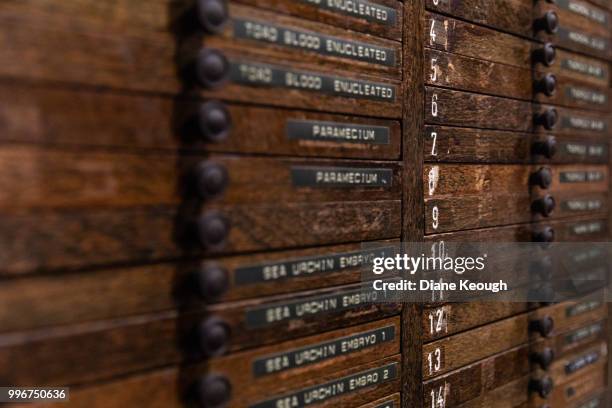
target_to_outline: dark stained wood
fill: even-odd
[[[525,344],[529,339],[529,332],[528,327],[529,323],[528,314],[524,313],[519,315],[429,343],[423,346],[423,379],[432,378],[509,349]]]
[[[426,86],[425,103],[425,120],[427,124],[435,124],[488,129],[508,130],[522,132],[536,132],[570,135],[601,136],[605,135],[610,127],[608,116],[600,113],[557,107],[558,120],[554,129],[547,131],[535,123],[534,117],[544,111],[547,105],[540,106],[529,102],[479,94],[455,91]]]
[[[184,125],[195,112],[199,104],[197,100],[174,100],[164,97],[119,94],[115,92],[93,91],[82,89],[72,89],[0,81],[0,98],[13,101],[10,105],[0,106],[0,141],[23,142],[50,145],[74,146],[80,148],[105,147],[137,150],[140,154],[145,148],[174,152],[181,149],[188,149],[193,152],[197,151],[313,157],[329,157],[399,159],[400,150],[400,122],[350,116],[281,109],[274,109],[249,105],[226,104],[232,119],[232,126],[227,139],[223,142],[211,143],[204,141],[198,133],[187,130]],[[345,142],[289,139],[286,134],[288,120],[304,120],[330,122],[353,125],[385,126],[389,128],[390,141],[388,145]]]
[[[555,387],[549,397],[545,400],[535,394],[531,394],[532,407],[537,407],[544,403],[553,404],[553,406],[573,406],[577,403],[583,401],[588,397],[600,391],[606,385],[606,377],[605,370],[601,369],[584,374],[577,378],[572,382]]]
[[[600,321],[588,322],[583,326],[559,334],[549,339],[542,339],[532,346],[533,351],[541,351],[546,347],[554,349],[556,359],[560,358],[585,347],[593,343],[607,340],[608,336],[607,320]]]
[[[423,310],[422,321],[423,338],[425,342],[432,341],[444,337],[456,334],[482,325],[489,324],[499,320],[523,313],[529,310],[530,306],[526,303],[520,302],[467,302],[465,303],[453,303],[437,306],[429,306]]]
[[[189,221],[180,216],[174,207],[156,206],[121,209],[105,209],[86,211],[59,211],[30,213],[0,217],[0,227],[3,231],[0,248],[1,275],[45,270],[74,269],[97,265],[110,265],[119,263],[160,261],[204,254],[196,239],[188,233]],[[223,206],[223,213],[231,222],[231,228],[225,247],[210,249],[209,253],[225,253],[300,247],[382,239],[399,238],[401,202],[397,201],[378,201],[354,202],[345,201],[315,204],[272,204]]]
[[[546,136],[515,132],[465,128],[445,126],[426,126],[424,132],[424,144],[423,149],[425,160],[429,162],[502,163],[607,163],[608,151],[608,141],[602,137],[576,137],[561,135],[555,136],[556,152],[551,159],[534,153],[536,143],[541,143],[546,140]]]
[[[608,355],[606,340],[600,342],[589,347],[583,348],[579,351],[569,355],[563,356],[556,356],[555,360],[548,370],[547,374],[550,375],[556,385],[560,386],[593,371],[599,371],[606,368]],[[579,367],[568,371],[567,366],[579,364]]]
[[[422,153],[423,139],[421,135],[424,119],[423,106],[424,89],[422,85],[423,71],[423,39],[425,24],[423,0],[415,0],[404,3],[404,22],[405,22],[403,43],[405,67],[404,71],[403,135],[402,156],[404,163],[402,221],[402,241],[407,242],[419,242],[423,240],[424,232],[423,216],[424,212],[422,183],[420,181],[423,169],[423,157]],[[422,377],[422,353],[423,333],[421,323],[423,308],[422,304],[407,304],[403,306],[402,319],[402,366],[403,374],[401,407],[424,408]]]
[[[231,333],[227,348],[232,353],[242,350],[277,343],[279,330],[287,341],[302,337],[400,314],[400,304],[367,304],[364,297],[355,294],[355,286],[323,292],[308,292],[288,297],[279,297],[232,304],[185,312],[173,310],[149,315],[142,315],[98,322],[89,322],[66,326],[0,335],[0,359],[3,363],[2,377],[6,379],[7,383],[25,386],[32,383],[50,385],[57,383],[74,385],[109,379],[113,377],[175,364],[198,361],[203,357],[198,345],[197,326],[210,316],[224,321]],[[253,326],[253,310],[263,308],[267,311],[294,301],[299,302],[302,315],[283,320],[268,322],[260,321],[260,326]],[[346,303],[343,310],[340,306],[332,310],[313,311],[316,302],[323,296],[332,293],[342,295],[341,301]],[[393,343],[383,344],[381,350],[398,350],[400,335],[396,320],[396,336]],[[218,363],[210,363],[213,367],[227,373],[226,357],[221,357]],[[344,329],[339,337],[345,337],[365,330]],[[275,346],[257,355],[264,356],[280,350]],[[240,355],[245,359],[250,359],[253,353]],[[238,364],[232,356],[227,364]],[[311,339],[310,344],[320,343],[319,339]],[[73,365],[66,367],[65,361],[73,361]],[[376,353],[370,355],[370,361],[375,359]],[[388,326],[389,322],[381,323]]]
[[[490,393],[504,393],[504,407],[515,407],[516,401],[523,401],[527,399],[526,386],[522,388],[518,385],[527,385],[523,378],[529,374],[529,347],[524,345],[506,351],[454,371],[435,379],[426,381],[424,386],[425,390],[423,398],[426,406],[432,406],[432,395],[434,402],[443,400],[446,407],[465,406],[478,406],[486,400],[492,401]]]
[[[390,248],[395,242],[370,243],[367,250],[360,244],[354,244],[290,251],[270,252],[233,257],[214,258],[201,261],[192,261],[128,267],[119,267],[56,275],[40,275],[4,281],[0,288],[0,332],[20,331],[51,326],[119,318],[134,315],[160,312],[182,308],[196,308],[203,302],[231,301],[315,289],[360,282],[362,278],[362,257],[371,257],[373,247]],[[214,266],[227,270],[228,288],[226,294],[217,299],[202,298],[196,282],[196,273]],[[237,282],[238,270],[266,264],[270,275],[281,270],[272,265],[288,265],[291,261],[302,274],[293,275],[290,266],[287,278],[280,277],[259,282]],[[344,256],[335,260],[332,268],[329,260],[339,254]],[[255,275],[257,271],[251,270],[248,275]],[[316,264],[317,258],[325,261]],[[14,310],[21,310],[18,316]]]
[[[459,2],[454,2],[450,0],[426,0],[426,5],[427,9],[440,13],[448,14],[459,18],[465,20],[488,26],[492,28],[521,35],[526,37],[531,36],[533,23],[532,10],[533,6],[531,0],[508,0],[501,2],[492,2],[485,0],[470,0]]]
[[[555,241],[560,242],[566,242],[590,240],[595,243],[599,239],[605,239],[608,233],[607,218],[596,218],[583,216],[567,220],[549,221],[500,227],[486,228],[428,235],[425,240],[428,242],[437,242],[441,241],[450,242],[486,242],[490,241],[505,242],[529,242],[533,240],[533,233],[540,228],[551,226],[555,234]]]
[[[395,41],[381,39],[363,34],[352,32],[340,27],[327,25],[298,18],[280,15],[274,12],[229,2],[229,12],[231,19],[222,32],[218,34],[206,36],[204,40],[204,46],[216,49],[250,53],[266,58],[281,59],[289,63],[293,62],[310,61],[320,66],[335,66],[341,69],[353,72],[362,72],[394,79],[401,79],[401,69],[402,65],[401,44]],[[275,27],[330,37],[342,41],[351,41],[369,47],[380,47],[385,49],[387,60],[383,63],[376,63],[348,56],[330,55],[325,52],[328,48],[324,40],[317,46],[312,45],[299,47],[276,44],[268,40],[245,39],[238,36],[233,26],[240,21],[246,21],[263,25],[267,27]],[[260,31],[252,37],[261,35]],[[393,54],[393,63],[386,62],[391,60]]]
[[[157,408],[175,408],[184,407],[187,401],[194,403],[192,387],[197,379],[204,373],[201,366],[190,366],[180,371],[175,368],[154,371],[136,376],[105,383],[97,384],[90,387],[75,388],[71,389],[71,396],[70,407],[94,407],[121,406],[144,405]],[[377,386],[367,386],[350,393],[330,398],[316,407],[359,406],[373,402],[398,392],[400,387],[399,371],[397,379],[389,381]],[[262,400],[297,391],[376,368],[380,368],[396,363],[399,367],[400,355],[388,358],[314,378],[303,378],[300,387],[296,389],[287,388],[281,383],[278,388],[279,394],[272,395],[268,394]],[[55,407],[66,406],[66,403],[41,403],[37,404],[13,405],[17,407]],[[244,408],[248,406],[243,403],[230,401],[228,408]],[[260,401],[250,401],[255,403]]]
[[[531,51],[542,46],[534,42],[484,27],[434,13],[426,12],[423,30],[423,46],[454,54],[507,64],[528,69],[531,65]]]
[[[556,88],[554,94],[550,96],[541,93],[537,84],[549,70],[543,69],[533,74],[532,70],[479,59],[466,57],[426,48],[425,53],[424,82],[429,85],[441,86],[454,89],[481,93],[526,100],[533,100],[543,103],[609,112],[609,90],[597,87],[590,83],[578,81],[570,76],[556,76]]]
[[[611,54],[609,25],[611,16],[609,12],[585,1],[571,2],[575,6],[589,7],[589,16],[586,16],[582,13],[573,11],[565,7],[544,1],[537,1],[534,10],[534,16],[542,16],[547,11],[552,11],[556,12],[559,18],[559,27],[557,33],[551,35],[543,31],[535,36],[540,40],[546,41],[551,40],[560,47],[574,51],[584,53],[599,58],[610,58]]]

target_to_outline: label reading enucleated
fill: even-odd
[[[600,210],[603,206],[602,200],[596,199],[590,199],[580,200],[577,199],[573,200],[567,200],[562,203],[562,208],[568,211],[593,211]]]
[[[570,362],[565,365],[565,370],[566,374],[571,374],[587,366],[591,365],[595,363],[599,360],[600,356],[599,352],[591,352],[577,359]]]
[[[275,87],[315,92],[344,97],[367,99],[388,102],[395,102],[396,96],[396,86],[334,76],[322,75],[316,73],[292,70],[266,64],[239,62],[231,62],[230,77],[233,82],[240,84],[252,86]]]
[[[573,31],[563,28],[559,28],[557,35],[562,41],[571,42],[590,48],[596,51],[603,51],[607,52],[608,48],[608,41],[603,38],[590,36],[584,33]]]
[[[378,329],[356,334],[298,349],[291,350],[286,352],[268,356],[253,361],[252,367],[254,376],[259,377],[313,364],[337,357],[354,353],[370,348],[375,347],[383,343],[393,341],[395,337],[395,326],[390,326]]]
[[[247,310],[245,318],[248,329],[254,329],[276,324],[283,321],[298,318],[307,318],[326,313],[343,311],[355,308],[376,302],[381,295],[380,292],[374,290],[367,292],[358,289],[345,292],[307,298],[293,302],[269,304],[259,307]]]
[[[288,138],[293,140],[298,139],[303,140],[326,141],[344,143],[373,144],[386,145],[390,144],[390,128],[382,126],[364,125],[319,121],[297,120],[287,120],[286,134]]]
[[[319,34],[314,32],[298,30],[274,25],[263,22],[234,19],[234,34],[235,38],[247,39],[310,51],[323,55],[327,55],[367,62],[374,64],[388,66],[395,66],[397,60],[395,50],[390,48]]]
[[[565,150],[567,154],[582,156],[603,157],[606,151],[605,146],[601,145],[588,145],[577,143],[565,143]]]
[[[566,90],[566,94],[569,98],[595,104],[602,105],[606,103],[608,99],[606,94],[599,92],[588,90],[588,89],[572,87],[568,87]]]
[[[285,260],[263,264],[237,268],[235,271],[235,285],[239,286],[259,283],[272,282],[288,279],[301,278],[314,275],[337,272],[352,268],[356,268],[370,263],[374,257],[386,257],[397,252],[394,247],[382,247],[369,250],[358,251],[317,256]]]
[[[577,343],[588,338],[596,336],[603,331],[602,323],[597,323],[580,329],[573,332],[565,336],[565,344],[568,345],[572,344]]]
[[[583,74],[596,78],[601,79],[605,77],[605,72],[603,67],[594,65],[580,61],[575,60],[571,59],[563,59],[561,62],[561,67],[564,69]]]
[[[395,25],[397,18],[395,9],[364,0],[299,0],[303,3],[306,3],[317,7],[346,15],[354,16],[372,22],[388,25]]]
[[[563,117],[562,124],[564,128],[578,129],[583,130],[599,132],[603,132],[607,130],[607,126],[605,122],[601,120],[591,119],[589,118],[575,117]]]
[[[581,1],[571,0],[556,0],[556,3],[560,8],[568,10],[587,18],[595,22],[606,25],[608,21],[607,14],[597,9],[592,7],[586,3]]]
[[[598,299],[594,299],[592,300],[588,300],[566,308],[566,317],[572,317],[589,312],[596,309],[602,305],[602,300]]]
[[[291,168],[291,173],[293,186],[300,187],[331,187],[336,188],[359,187],[391,187],[393,179],[393,173],[392,169],[368,168],[321,167],[297,166]]]
[[[560,183],[573,183],[596,182],[603,181],[605,177],[603,172],[597,171],[570,171],[566,172],[560,172]]]
[[[297,391],[293,393],[277,397],[251,405],[250,408],[298,408],[321,403],[330,399],[354,392],[358,392],[362,389],[385,383],[396,379],[398,375],[398,370],[397,363],[393,363],[379,368],[364,371],[332,381]]]

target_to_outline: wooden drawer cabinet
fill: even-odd
[[[610,83],[612,3],[605,0],[413,0],[151,0],[79,1],[23,0],[0,4],[0,377],[7,386],[70,386],[70,401],[13,401],[13,407],[294,408],[605,408],[608,403],[608,288],[582,281],[608,274],[609,265],[580,252],[570,269],[581,279],[553,287],[576,292],[557,303],[519,297],[522,287],[502,298],[457,303],[452,296],[414,304],[372,289],[365,274],[375,258],[394,257],[401,242],[423,242],[432,249],[455,243],[538,243],[543,267],[523,259],[491,259],[495,278],[529,284],[534,275],[546,276],[546,252],[552,242],[601,245],[610,239]]]

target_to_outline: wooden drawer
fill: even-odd
[[[221,50],[229,50],[289,62],[299,62],[307,60],[326,69],[341,69],[367,73],[384,77],[401,80],[402,75],[401,71],[402,63],[401,46],[399,42],[376,38],[325,24],[316,23],[299,18],[290,17],[257,8],[241,5],[234,1],[228,1],[229,20],[221,32],[204,37],[204,46]]]
[[[567,135],[540,135],[483,129],[475,129],[435,125],[437,126],[425,126],[423,151],[425,162],[483,163],[606,163],[608,156],[608,143],[604,136],[594,137],[578,137]]]
[[[130,149],[142,154],[146,150],[163,150],[173,153],[180,149],[226,153],[369,159],[398,160],[400,153],[400,123],[395,121],[283,109],[223,103],[207,104],[203,102],[184,100],[173,100],[167,97],[130,95],[107,92],[94,92],[84,89],[61,89],[43,86],[32,87],[17,83],[0,83],[0,96],[13,104],[0,107],[0,141],[21,142],[68,146],[90,149],[96,147]],[[212,131],[208,125],[211,115],[222,113],[226,122],[220,130]]]
[[[606,166],[511,166],[453,165],[428,165],[424,166],[423,185],[425,193],[426,234],[516,223],[523,223],[547,218],[554,219],[586,214],[603,213],[607,212],[607,201],[608,179]],[[545,185],[546,189],[534,185],[534,177],[545,173],[551,176],[552,182]],[[555,204],[552,212],[538,207],[538,203],[542,201],[546,195],[552,196]]]
[[[539,70],[551,72],[556,75],[575,78],[581,82],[590,83],[600,89],[606,86],[609,80],[609,66],[603,61],[587,57],[560,49],[556,49],[556,62],[549,67],[545,67],[539,63],[538,68]]]
[[[485,407],[489,406],[516,407],[526,402],[528,398],[529,353],[528,346],[523,346],[513,348],[431,380],[425,381],[423,385],[424,391],[423,401],[425,406],[466,407]],[[498,400],[500,396],[504,397]]]
[[[394,408],[398,405],[390,405],[389,400],[396,402],[401,384],[401,361],[399,355],[374,362],[353,367],[315,378],[303,378],[298,387],[290,388],[279,384],[278,390],[285,393],[280,395],[261,394],[259,399],[245,403],[231,400],[237,389],[230,390],[230,401],[228,407],[254,408],[266,404],[276,403],[283,404],[278,400],[289,397],[303,400],[307,398],[312,406],[321,407],[347,406],[365,408]],[[142,405],[157,408],[179,408],[189,404],[194,405],[203,397],[197,393],[198,383],[204,379],[205,367],[191,366],[169,368],[86,387],[71,388],[69,407],[74,408]],[[66,402],[60,403],[16,404],[15,407],[57,407],[66,406]],[[332,393],[316,392],[321,389],[336,390]]]
[[[430,87],[426,87],[425,98],[425,123],[435,125],[446,125],[488,129],[507,130],[521,132],[540,132],[576,136],[605,136],[609,127],[609,117],[605,114],[595,112],[548,106],[541,106],[535,103],[479,94]],[[544,120],[550,120],[550,125],[545,125]]]
[[[554,387],[552,392],[546,400],[534,394],[531,395],[531,407],[535,408],[547,403],[553,406],[573,406],[590,398],[597,393],[605,386],[606,382],[605,368],[602,367],[579,377],[568,383]]]
[[[580,327],[571,329],[562,333],[557,330],[558,334],[553,337],[545,339],[540,339],[537,343],[532,345],[533,352],[537,353],[548,352],[548,350],[552,350],[554,354],[554,358],[557,359],[564,357],[596,342],[607,340],[608,333],[606,320],[600,320],[586,323]]]
[[[541,69],[535,73],[529,69],[452,54],[437,50],[424,48],[424,83],[453,89],[526,100],[534,100],[541,103],[595,110],[607,112],[609,108],[609,91],[589,82],[578,80],[571,76],[554,75],[553,79],[548,69]],[[549,90],[543,90],[545,80],[554,80],[553,87]]]

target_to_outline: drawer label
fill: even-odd
[[[556,3],[560,8],[568,10],[582,16],[586,17],[595,22],[606,25],[608,21],[607,14],[581,1],[569,0],[556,0]]]
[[[559,38],[563,41],[570,42],[584,46],[596,51],[608,51],[608,42],[606,39],[598,37],[588,35],[584,33],[570,30],[563,28],[559,28],[558,33]]]
[[[592,311],[596,309],[602,305],[602,301],[599,299],[595,299],[591,300],[588,300],[566,308],[566,317],[572,317]]]
[[[567,375],[574,373],[583,368],[587,366],[591,365],[595,363],[599,360],[600,356],[599,352],[592,352],[582,356],[577,359],[570,362],[565,365],[565,371]]]
[[[302,120],[287,120],[286,134],[288,139],[292,139],[322,141],[327,141],[343,143],[351,143],[381,145],[386,145],[390,144],[390,128],[383,126],[363,125],[344,123]]]
[[[560,172],[560,183],[573,183],[596,182],[603,181],[605,177],[603,172],[599,171],[571,171],[567,172]]]
[[[604,230],[604,226],[602,222],[591,222],[589,223],[583,223],[575,225],[571,227],[571,232],[575,235],[584,235],[602,232]]]
[[[574,87],[566,87],[566,93],[567,97],[576,100],[584,101],[590,103],[595,104],[602,105],[606,104],[608,99],[606,94],[600,92],[592,91],[587,89]]]
[[[310,318],[327,313],[338,312],[353,309],[364,305],[373,303],[377,301],[382,294],[378,291],[373,290],[368,292],[358,289],[344,292],[307,298],[290,302],[269,304],[247,310],[245,318],[248,329],[254,329],[276,324],[287,320],[299,318]]]
[[[387,66],[395,66],[397,59],[395,49],[319,34],[314,32],[293,29],[256,21],[235,19],[233,29],[235,38],[246,39],[314,52],[323,55],[327,55],[356,60]]]
[[[299,187],[332,187],[336,188],[359,187],[391,187],[393,178],[393,173],[392,169],[362,168],[321,167],[295,166],[291,168],[292,181],[294,186]]]
[[[601,79],[605,78],[605,72],[603,67],[576,60],[569,58],[561,60],[561,68],[576,72],[596,78]]]
[[[326,255],[299,258],[237,268],[235,271],[235,285],[240,286],[260,283],[273,282],[289,279],[302,278],[310,276],[342,271],[350,268],[354,268],[369,264],[373,258],[390,256],[398,251],[393,247],[383,247],[369,250],[356,251]]]
[[[593,119],[578,117],[571,116],[569,117],[563,117],[562,124],[564,128],[578,129],[599,132],[603,132],[607,130],[607,126],[605,121]]]
[[[396,96],[396,86],[335,76],[324,75],[316,73],[286,69],[272,65],[256,63],[235,62],[231,64],[230,77],[233,82],[243,85],[300,90],[351,98],[367,99],[386,102],[395,102]]]
[[[606,150],[604,145],[588,145],[577,143],[565,143],[565,149],[566,153],[572,155],[582,156],[603,157],[605,154],[605,150]]]
[[[304,3],[309,4],[319,8],[332,11],[341,14],[353,16],[369,21],[391,26],[395,24],[397,20],[397,15],[395,10],[389,7],[364,0],[298,0]]]
[[[599,199],[591,199],[587,200],[567,200],[562,203],[562,208],[568,211],[593,211],[600,210],[603,206],[603,202]]]
[[[319,404],[336,397],[359,391],[363,389],[388,382],[396,379],[398,375],[398,363],[392,363],[379,368],[364,371],[332,381],[307,388],[285,395],[251,405],[250,408],[296,408],[309,406],[315,404]]]
[[[393,341],[395,337],[395,325],[382,328],[344,337],[338,339],[269,356],[255,360],[252,365],[254,377],[259,377],[313,364],[340,356],[347,355],[380,345],[387,342]]]
[[[394,408],[394,401],[391,401],[384,403],[375,407],[376,408]]]
[[[601,403],[601,398],[599,397],[597,397],[593,399],[584,404],[579,406],[578,408],[599,408]]]
[[[596,336],[603,331],[602,323],[596,323],[580,329],[573,332],[565,336],[565,344],[568,345],[572,344],[577,343],[591,337],[595,337]]]
[[[602,11],[590,6],[582,1],[568,0],[557,0],[557,5],[561,8],[572,12],[580,15],[598,23],[603,24],[608,24],[608,16]]]

